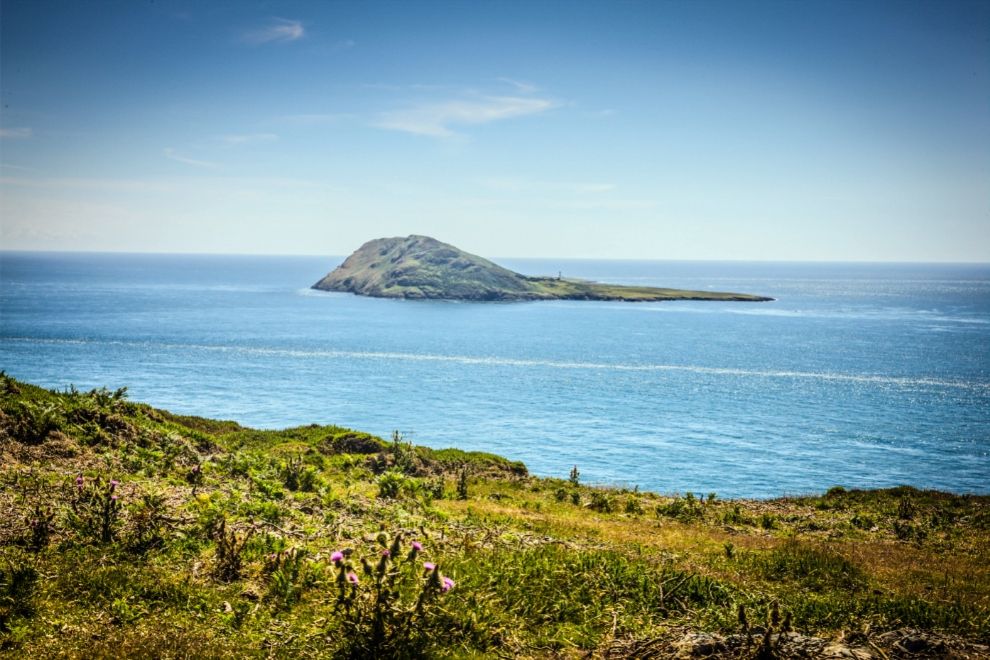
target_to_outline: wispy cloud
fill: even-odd
[[[16,165],[9,163],[0,163],[0,169],[6,169],[18,171],[31,172],[36,172],[38,169],[34,168]]]
[[[207,181],[215,189],[226,188],[231,190],[286,189],[306,189],[332,191],[339,191],[341,188],[322,181],[281,177],[229,177],[210,174],[208,177],[191,180],[187,177],[177,178],[131,179],[99,178],[57,178],[20,176],[16,177],[0,176],[0,186],[15,188],[73,191],[160,193],[172,194],[177,192],[185,194],[200,190],[203,181]]]
[[[513,86],[518,93],[527,94],[533,93],[539,91],[539,87],[530,83],[506,77],[500,77],[495,80]]]
[[[268,43],[289,42],[295,41],[305,36],[305,29],[301,21],[281,18],[275,18],[267,25],[261,28],[245,32],[241,37],[244,42],[255,45],[259,45]]]
[[[256,133],[254,134],[233,134],[220,136],[219,140],[229,147],[237,146],[247,144],[269,142],[277,140],[278,136],[272,133]]]
[[[434,84],[415,83],[399,84],[377,82],[379,83],[364,83],[360,86],[365,89],[392,92],[404,92],[408,91],[425,92],[434,92],[452,88],[449,86]]]
[[[0,128],[0,138],[5,139],[27,139],[33,137],[33,130],[29,127],[12,127],[8,128]]]
[[[356,42],[351,39],[346,39],[336,42],[334,45],[334,50],[346,50],[356,47]]]
[[[23,177],[12,177],[0,176],[0,185],[9,187],[54,190],[72,190],[114,192],[168,192],[175,189],[169,184],[162,181],[153,181],[134,179],[71,178]]]
[[[549,207],[574,210],[604,210],[627,211],[659,208],[659,203],[652,199],[622,199],[600,198],[586,198],[579,200],[561,200],[552,202]]]
[[[336,123],[345,120],[354,118],[354,115],[346,113],[305,113],[303,114],[286,115],[281,117],[276,121],[298,125],[315,125]]]
[[[489,189],[501,192],[526,193],[558,193],[570,195],[575,194],[585,195],[607,193],[616,189],[616,185],[611,183],[585,182],[551,181],[530,180],[517,178],[491,177],[479,180],[480,184]]]
[[[217,163],[189,158],[178,153],[172,148],[165,148],[163,151],[164,156],[169,159],[182,163],[193,166],[211,169],[217,169],[220,167]]]
[[[510,96],[477,96],[416,105],[398,110],[382,113],[374,125],[380,128],[439,138],[451,137],[457,133],[450,127],[460,125],[476,125],[541,113],[550,110],[558,105],[555,101],[545,98]]]

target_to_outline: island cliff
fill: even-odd
[[[551,300],[555,299],[631,301],[702,300],[725,301],[768,301],[772,298],[747,294],[614,285],[575,279],[525,276],[427,236],[411,235],[407,237],[382,238],[366,242],[333,271],[311,287],[318,290],[348,292],[372,297],[488,301]]]

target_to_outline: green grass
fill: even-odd
[[[705,608],[726,608],[731,602],[732,588],[705,575],[677,569],[670,563],[647,557],[631,557],[614,550],[592,550],[568,547],[560,544],[544,544],[531,547],[502,547],[461,556],[453,565],[457,572],[464,575],[462,596],[458,598],[472,615],[504,639],[515,637],[517,646],[522,649],[528,644],[559,649],[572,647],[594,648],[615,625],[627,633],[643,633],[687,612]]]
[[[522,464],[486,453],[430,449],[333,426],[306,426],[263,432],[228,422],[180,416],[128,401],[124,391],[52,392],[2,376],[0,382],[0,652],[14,657],[153,656],[159,657],[382,656],[486,657],[498,649],[522,658],[601,653],[616,639],[649,640],[682,629],[738,632],[737,609],[742,604],[754,625],[764,622],[774,602],[800,632],[829,635],[869,625],[874,632],[907,626],[979,639],[990,636],[990,502],[985,498],[899,488],[874,491],[834,489],[821,496],[763,501],[733,501],[581,486],[579,478],[541,479],[529,476]],[[348,551],[347,569],[359,577],[360,588],[351,594],[331,553]],[[457,585],[446,593],[421,566],[431,560]],[[378,578],[381,552],[400,535],[398,550]],[[409,558],[413,540],[422,545],[422,554]]]

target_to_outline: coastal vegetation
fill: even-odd
[[[533,277],[520,274],[427,236],[410,235],[406,237],[385,238],[369,241],[349,256],[340,266],[313,285],[314,289],[353,293],[372,297],[490,301],[548,300],[558,299],[645,302],[684,300],[759,302],[772,299],[748,294],[617,285],[563,277]]]
[[[233,422],[178,415],[128,400],[126,390],[50,391],[0,374],[0,649],[8,657],[637,657],[982,657],[990,650],[990,498],[900,488],[866,491],[833,488],[823,494],[763,501],[722,499],[715,493],[660,494],[587,484],[577,465],[559,478],[534,478],[522,464],[490,454],[413,446],[397,432],[388,440],[340,427],[311,425],[277,431],[249,429]]]

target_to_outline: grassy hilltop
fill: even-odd
[[[411,235],[407,237],[385,238],[369,241],[348,257],[340,266],[313,285],[314,289],[345,292],[374,297],[487,301],[549,300],[556,299],[625,301],[638,302],[680,300],[739,301],[770,301],[765,297],[745,294],[603,284],[577,279],[525,276],[497,265],[487,260],[426,236]]]
[[[568,657],[629,658],[694,657],[986,657],[990,620],[990,498],[913,490],[849,491],[837,488],[819,496],[761,501],[723,501],[714,493],[674,496],[585,486],[578,469],[560,479],[533,478],[522,465],[488,454],[422,448],[333,426],[307,426],[277,431],[252,430],[231,422],[180,416],[127,400],[124,391],[52,392],[2,376],[0,385],[0,654],[12,657]]]

